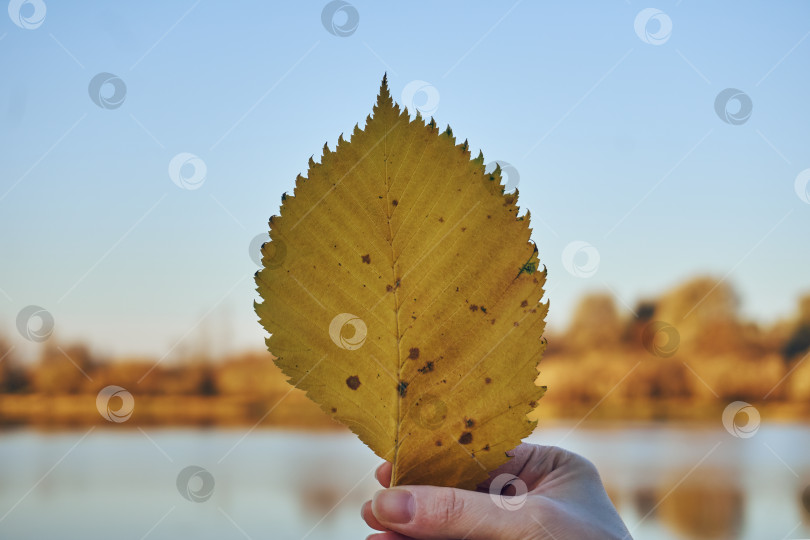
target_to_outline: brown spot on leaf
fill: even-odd
[[[366,254],[361,256],[361,259],[363,263],[370,264],[370,254]]]
[[[346,379],[346,383],[349,388],[353,390],[357,390],[361,384],[359,377],[355,375],[352,375]]]
[[[473,312],[477,311],[479,309],[478,305],[473,304],[471,305],[470,305],[469,309]]]
[[[392,205],[396,207],[397,205],[398,207],[398,201],[399,200],[396,199],[392,200]]]
[[[424,374],[433,371],[434,367],[434,363],[432,361],[428,361],[423,367],[418,369],[419,372]]]
[[[490,449],[490,447],[488,443],[483,449],[485,451],[489,451]]]
[[[492,380],[490,377],[486,377],[485,379],[485,383],[488,384],[489,384],[493,381]]]
[[[441,217],[437,220],[441,223],[445,222],[444,221],[443,217]]]
[[[528,306],[528,302],[527,300],[523,300],[520,305],[522,307],[526,307]]]
[[[537,401],[533,401],[535,400],[531,401],[530,400],[529,404],[531,408],[536,408],[537,406]]]
[[[331,410],[332,413],[336,413],[337,411],[338,410],[334,407],[332,407]]]
[[[437,440],[435,443],[435,445],[439,447],[443,445],[442,444],[441,440]]]
[[[458,441],[459,443],[463,445],[470,444],[472,441],[472,434],[469,432],[463,432]]]
[[[466,227],[462,227],[461,230],[461,232],[465,232],[466,231]]]
[[[487,312],[486,308],[484,306],[480,306],[481,311],[486,314]]]
[[[400,397],[404,398],[406,396],[407,392],[408,383],[403,381],[400,381],[398,385],[398,390]]]
[[[475,425],[475,423],[474,419],[468,418],[466,420],[465,418],[465,423],[466,427],[471,428]]]
[[[386,291],[389,292],[393,291],[394,287],[389,284],[387,285],[386,286]]]
[[[410,348],[408,358],[414,360],[419,358],[419,356],[420,352],[418,348]]]
[[[519,326],[519,322],[515,321],[513,324],[514,327],[518,327]]]

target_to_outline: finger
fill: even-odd
[[[392,471],[392,466],[390,462],[385,462],[376,469],[375,476],[382,486],[386,488],[390,486],[390,483]]]
[[[511,474],[519,477],[526,467],[529,462],[533,459],[537,459],[537,455],[542,447],[526,443],[523,443],[511,451],[506,453],[512,458],[501,466],[490,472],[489,479],[478,485],[478,489],[482,491],[487,491],[492,481],[502,474]]]
[[[391,531],[389,531],[382,533],[376,533],[368,536],[366,540],[413,540],[408,537],[399,534]]]
[[[478,489],[485,492],[489,490],[490,485],[494,479],[503,474],[509,474],[519,477],[531,490],[539,484],[550,475],[578,456],[560,447],[538,445],[523,443],[507,454],[513,458],[497,469],[491,472],[488,480],[478,485]]]
[[[374,515],[371,506],[372,502],[370,500],[365,502],[361,508],[361,516],[369,527],[379,531],[385,531],[387,530],[385,526],[381,525]]]
[[[559,501],[567,501],[591,507],[598,503],[604,503],[604,488],[599,474],[595,466],[587,459],[573,452],[554,446],[534,445],[523,443],[512,451],[513,459],[491,473],[490,479],[478,486],[479,490],[497,496],[501,494],[492,492],[492,482],[504,473],[519,477],[520,482],[502,478],[498,484],[503,487],[511,485],[516,493],[528,491],[541,495],[553,493],[553,498]],[[508,490],[502,495],[510,495]]]
[[[474,540],[494,540],[524,537],[525,531],[535,528],[532,524],[526,522],[532,511],[515,513],[496,505],[488,494],[451,488],[428,486],[400,486],[376,492],[372,503],[372,512],[379,523],[389,529],[413,538],[422,539],[463,538]]]

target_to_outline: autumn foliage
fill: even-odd
[[[549,388],[534,414],[542,423],[556,418],[621,419],[697,419],[717,421],[723,408],[733,399],[755,403],[765,418],[806,418],[810,412],[810,345],[805,338],[810,332],[810,295],[799,300],[796,311],[768,327],[740,319],[736,297],[731,286],[706,277],[689,281],[656,298],[646,299],[633,306],[634,314],[605,294],[585,296],[566,331],[548,334],[548,350],[540,366],[538,381]],[[129,390],[135,398],[135,412],[123,427],[145,424],[176,425],[274,425],[336,429],[340,427],[298,390],[293,390],[267,352],[250,352],[206,361],[195,356],[154,366],[158,358],[108,358],[94,354],[87,345],[56,344],[53,337],[41,347],[38,363],[23,364],[7,339],[0,343],[0,423],[63,426],[92,423],[108,424],[95,410],[95,396],[103,387],[114,384]],[[653,345],[666,346],[664,334],[651,343],[645,340],[645,329],[666,316],[678,333],[678,343],[672,356],[655,355]],[[689,316],[683,317],[702,297],[706,297]]]
[[[538,410],[540,416],[575,416],[587,413],[599,402],[599,406],[589,414],[594,417],[673,418],[712,418],[730,402],[738,400],[756,403],[780,417],[802,417],[810,407],[810,362],[803,361],[810,350],[810,296],[800,299],[798,314],[766,327],[740,319],[738,296],[728,283],[705,277],[690,280],[657,298],[640,301],[632,310],[617,306],[612,296],[598,293],[583,298],[567,331],[550,337],[547,356],[541,365],[541,380],[550,387],[544,404],[549,410]]]

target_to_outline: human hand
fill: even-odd
[[[515,457],[490,474],[490,478],[473,491],[431,486],[397,486],[390,489],[391,463],[385,462],[377,469],[376,476],[385,489],[377,492],[372,500],[363,505],[361,513],[367,525],[383,533],[372,534],[367,540],[441,539],[500,540],[633,540],[607,495],[595,466],[585,458],[558,447],[522,444],[509,454]],[[511,476],[497,478],[501,475],[513,475],[517,477],[512,483],[519,492],[516,496],[502,495],[498,485]],[[520,496],[524,490],[521,481],[526,485],[526,497],[522,505]],[[489,494],[494,479],[494,493]]]

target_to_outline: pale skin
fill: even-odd
[[[515,457],[491,474],[490,478],[475,491],[429,486],[397,486],[390,489],[391,463],[384,463],[376,470],[376,477],[385,489],[378,491],[372,501],[366,501],[361,510],[362,517],[370,527],[380,532],[369,536],[368,540],[444,539],[499,540],[633,540],[606,493],[597,469],[590,461],[572,452],[557,447],[522,444],[509,454]],[[525,483],[528,493],[523,505],[497,505],[490,494],[490,485],[493,479],[504,473],[515,475]],[[509,501],[509,490],[504,501]]]

